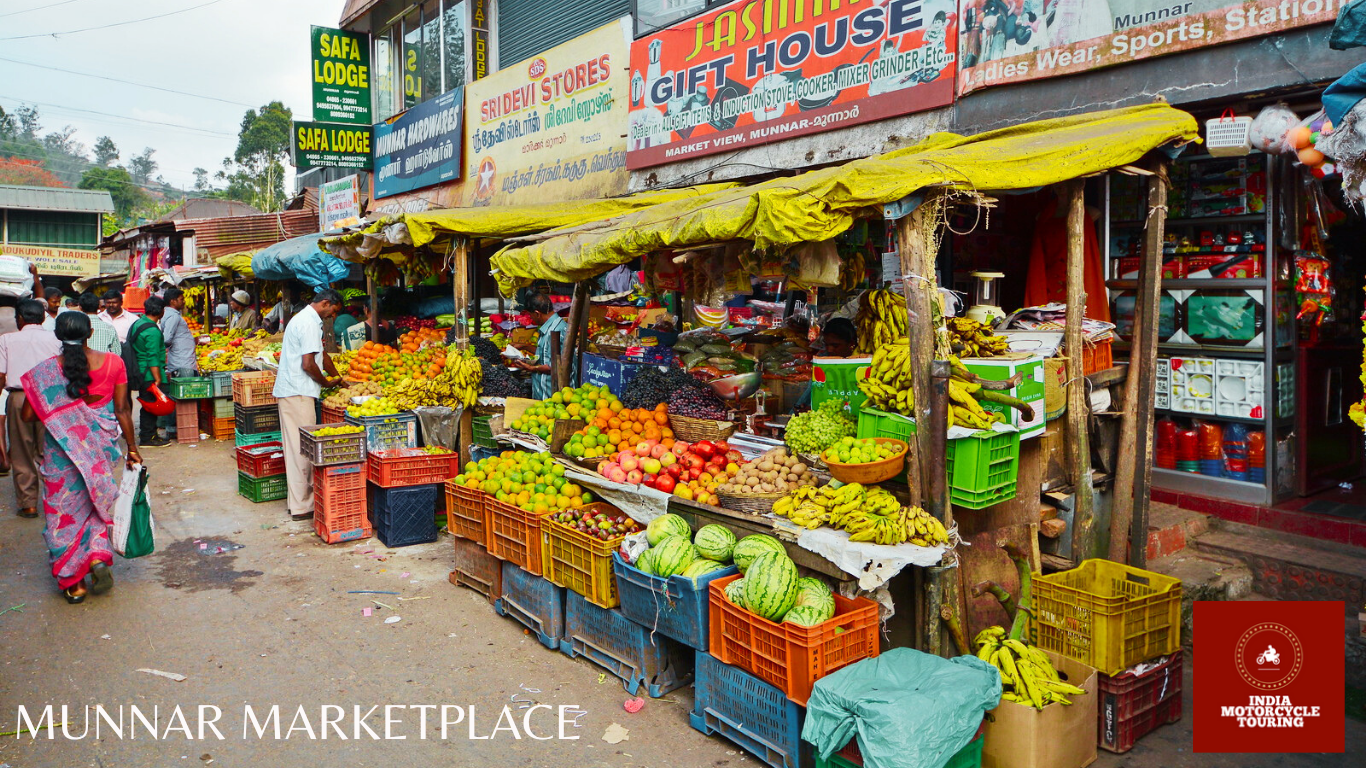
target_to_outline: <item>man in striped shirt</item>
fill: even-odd
[[[121,355],[121,345],[115,328],[110,324],[99,318],[100,301],[94,293],[88,291],[81,294],[78,300],[80,309],[89,317],[91,328],[91,334],[87,343],[88,348],[117,356]]]

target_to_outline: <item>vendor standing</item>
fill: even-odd
[[[531,372],[532,398],[539,400],[550,398],[554,391],[553,372],[553,334],[557,332],[561,334],[561,352],[564,353],[564,346],[569,343],[565,335],[568,323],[554,311],[553,303],[546,294],[534,293],[527,301],[527,310],[535,324],[539,326],[540,335],[536,350],[537,363],[532,364],[521,358],[514,363],[518,368]]]
[[[323,320],[334,316],[341,306],[341,297],[335,290],[325,289],[317,292],[312,302],[291,318],[285,330],[273,393],[277,399],[288,486],[288,511],[295,520],[311,518],[314,508],[311,460],[301,452],[299,427],[317,423],[316,402],[322,387],[334,386],[342,382],[330,356],[324,352]]]
[[[258,312],[252,305],[250,294],[244,290],[237,290],[231,294],[228,304],[230,310],[229,321],[229,329],[251,332],[260,327],[261,320]]]
[[[857,330],[853,322],[844,318],[835,318],[826,323],[822,331],[822,339],[824,350],[822,356],[827,357],[847,358],[853,355],[857,341]]]

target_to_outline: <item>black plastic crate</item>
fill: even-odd
[[[435,511],[438,501],[445,501],[442,492],[443,484],[435,484],[386,488],[368,483],[368,498],[372,521],[377,536],[387,547],[399,547],[436,541],[438,534]]]
[[[234,405],[235,428],[238,433],[249,434],[280,431],[280,420],[277,405],[246,407],[239,405]]]

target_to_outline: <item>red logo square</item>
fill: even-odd
[[[1345,604],[1339,601],[1200,602],[1194,605],[1194,751],[1228,753],[1328,753],[1344,751],[1344,704]]]

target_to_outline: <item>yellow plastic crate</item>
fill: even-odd
[[[1136,663],[1180,651],[1180,631],[1181,581],[1176,578],[1101,559],[1090,559],[1071,571],[1033,577],[1031,634],[1035,645],[1073,659],[1113,676]]]
[[[597,539],[559,523],[543,518],[541,528],[544,544],[542,566],[545,578],[555,584],[569,589],[584,597],[590,602],[603,608],[615,608],[620,604],[612,562],[612,554],[620,545],[625,536],[604,540]],[[601,505],[604,510],[616,511],[602,502],[588,507]]]

